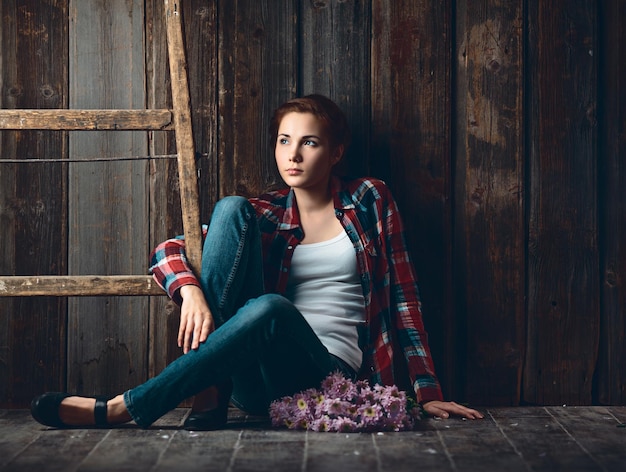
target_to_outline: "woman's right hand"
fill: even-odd
[[[198,286],[192,285],[186,285],[180,288],[180,295],[182,299],[181,310],[181,315],[178,336],[178,346],[183,348],[185,354],[191,350],[197,349],[201,343],[205,342],[208,336],[215,328],[213,318],[207,302],[202,291]]]

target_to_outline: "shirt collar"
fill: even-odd
[[[340,177],[335,176],[331,176],[330,185],[334,203],[335,210],[355,209],[355,204],[351,194]],[[293,189],[290,189],[287,195],[285,205],[285,211],[282,220],[278,226],[278,230],[290,231],[300,227],[300,217],[297,207],[297,203]]]
[[[331,191],[333,195],[334,201],[334,205],[335,209],[339,210],[354,209],[355,205],[352,195],[342,179],[337,176],[333,175],[331,178]]]
[[[282,220],[278,225],[277,229],[280,230],[289,231],[300,227],[300,219],[299,214],[297,208],[297,204],[295,196],[293,189],[290,189],[286,197],[285,210],[283,215]]]

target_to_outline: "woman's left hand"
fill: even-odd
[[[481,419],[485,416],[478,411],[453,402],[435,401],[431,401],[423,404],[422,407],[426,413],[432,416],[443,418],[448,418],[451,414],[460,416],[469,419]]]
[[[205,342],[208,336],[214,329],[214,321],[208,304],[200,287],[193,285],[185,285],[180,288],[180,294],[182,299],[181,310],[181,315],[178,336],[178,346],[183,348],[185,354],[192,350],[196,350],[201,343]]]

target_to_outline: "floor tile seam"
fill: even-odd
[[[439,441],[442,446],[444,453],[450,464],[451,468],[453,471],[457,471],[458,469],[455,461],[446,444],[443,436],[440,430],[438,428],[436,431]]]
[[[231,455],[230,459],[226,472],[232,472],[233,468],[238,452],[241,448],[241,444],[243,433],[244,435],[244,430],[241,430],[233,447],[233,451]]]
[[[376,436],[373,432],[371,435],[372,442],[375,453],[377,465],[377,471],[379,472],[383,472],[382,462],[382,458],[380,452],[380,448],[376,440]]]
[[[487,413],[495,425],[498,429],[500,433],[505,439],[511,447],[516,454],[520,457],[526,466],[529,471],[533,469],[527,462],[524,457],[523,453],[519,450],[515,444],[511,439],[506,433],[500,424],[492,414],[490,410],[487,410]]]
[[[109,429],[106,433],[94,447],[92,447],[88,454],[86,454],[84,458],[80,461],[78,463],[75,469],[73,470],[80,470],[81,467],[95,452],[107,439],[111,434],[113,430]]]
[[[152,471],[157,470],[161,463],[165,454],[169,449],[174,437],[180,432],[176,430],[169,435],[167,443],[164,448],[162,447],[158,455],[157,459],[153,465],[150,470]]]
[[[304,447],[301,468],[301,472],[306,472],[307,468],[308,461],[309,437],[309,431],[307,430],[306,429],[305,434]]]
[[[4,464],[0,463],[0,469],[3,469],[9,465],[15,460],[25,451],[35,442],[41,437],[41,431],[39,434],[34,437],[34,438],[18,451],[5,463]]]
[[[579,442],[559,420],[546,406],[544,409],[552,418],[556,423],[575,444],[603,471],[607,471],[607,470],[583,444]]]

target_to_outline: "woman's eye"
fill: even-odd
[[[304,143],[305,145],[310,146],[315,146],[318,144],[315,141],[311,140],[306,140]]]
[[[280,144],[288,144],[288,140],[285,138],[280,138],[279,141]]]

